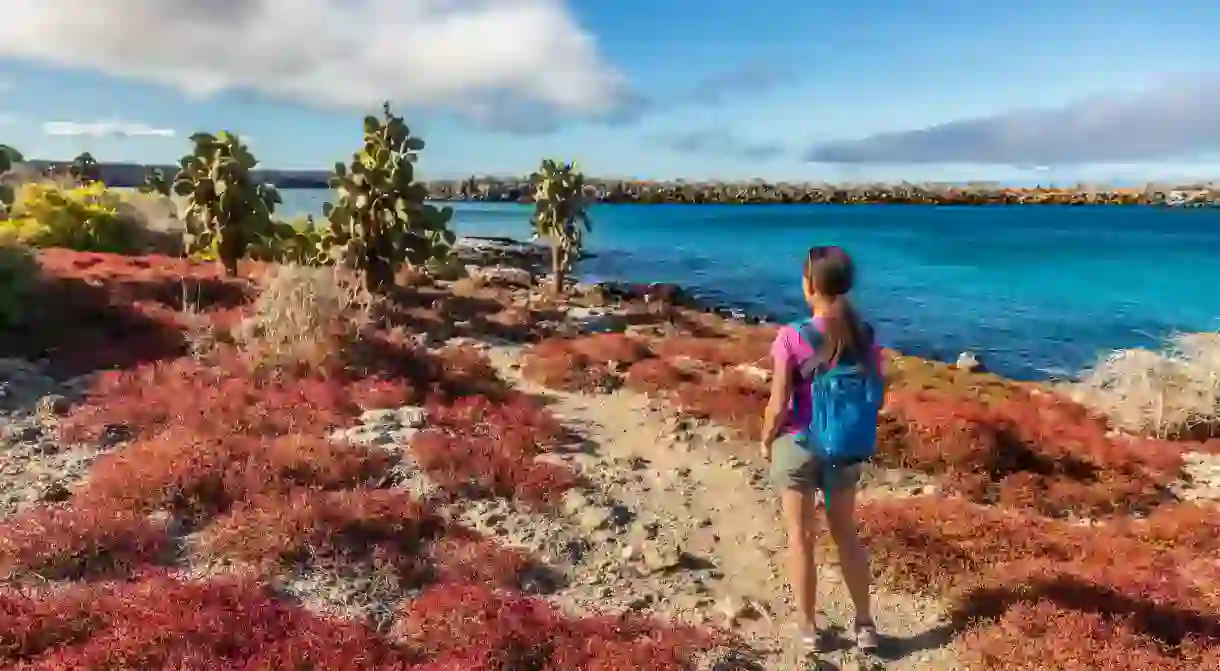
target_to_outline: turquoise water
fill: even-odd
[[[719,301],[791,318],[803,310],[798,277],[805,249],[814,244],[839,244],[854,254],[859,273],[856,297],[886,344],[909,353],[951,360],[962,350],[974,350],[992,371],[1028,380],[1076,370],[1109,349],[1152,344],[1176,330],[1220,330],[1220,211],[1036,206],[1027,207],[635,205],[601,205],[593,208],[594,228],[587,247],[600,255],[583,263],[580,272],[585,279],[675,282]],[[454,228],[464,234],[528,237],[529,207],[513,204],[457,203]],[[285,211],[317,212],[327,192],[285,191]]]

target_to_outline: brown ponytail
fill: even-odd
[[[854,281],[854,267],[851,260],[843,250],[837,247],[815,247],[810,249],[805,266],[805,280],[809,288],[826,300],[826,312],[820,316],[823,324],[823,340],[817,355],[818,366],[835,366],[843,358],[863,363],[869,359],[869,350],[872,344],[871,330],[861,322],[847,294],[851,291]]]

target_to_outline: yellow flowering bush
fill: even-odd
[[[29,182],[21,185],[7,219],[0,220],[0,240],[20,243],[36,247],[60,247],[83,251],[122,253],[127,254],[140,252],[142,245],[141,227],[138,222],[120,212],[121,197],[100,183],[65,189],[50,183]]]

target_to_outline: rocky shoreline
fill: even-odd
[[[699,292],[673,283],[661,282],[645,283],[617,280],[579,283],[583,291],[597,291],[609,298],[623,302],[663,302],[676,307],[697,311],[752,325],[777,322],[776,316],[750,306],[714,300]],[[461,236],[456,246],[456,255],[461,264],[468,267],[491,268],[508,267],[531,273],[531,277],[540,277],[549,272],[549,252],[545,245],[521,241],[507,237],[483,236]],[[595,258],[596,254],[583,252],[580,260]]]
[[[844,184],[750,181],[743,182],[614,180],[589,178],[590,197],[601,203],[614,204],[877,204],[986,206],[1017,205],[1220,207],[1220,190],[1201,184],[1148,184],[1136,188],[1090,187],[1006,187],[1001,185],[882,183]],[[529,188],[528,178],[471,177],[459,180],[431,180],[424,183],[432,200],[454,202],[528,202]],[[318,170],[259,170],[256,177],[281,189],[329,189],[330,172]],[[179,167],[116,163],[98,163],[100,179],[112,187],[134,187],[142,185],[147,171],[154,168],[173,175]],[[26,163],[34,170],[63,169],[69,162],[36,160]]]

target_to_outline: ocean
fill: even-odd
[[[974,351],[989,370],[1022,380],[1066,376],[1095,361],[1098,355],[1117,348],[1157,345],[1164,337],[1178,331],[1220,330],[1220,210],[1050,206],[948,207],[888,205],[599,205],[592,207],[593,229],[585,247],[598,255],[577,268],[581,279],[676,283],[716,302],[792,319],[804,310],[799,281],[804,252],[813,244],[835,244],[846,248],[857,262],[856,302],[874,325],[883,344],[910,354],[952,361],[961,351]],[[514,203],[455,203],[454,229],[460,234],[529,238],[529,207]],[[318,213],[329,192],[285,190],[282,213]]]

